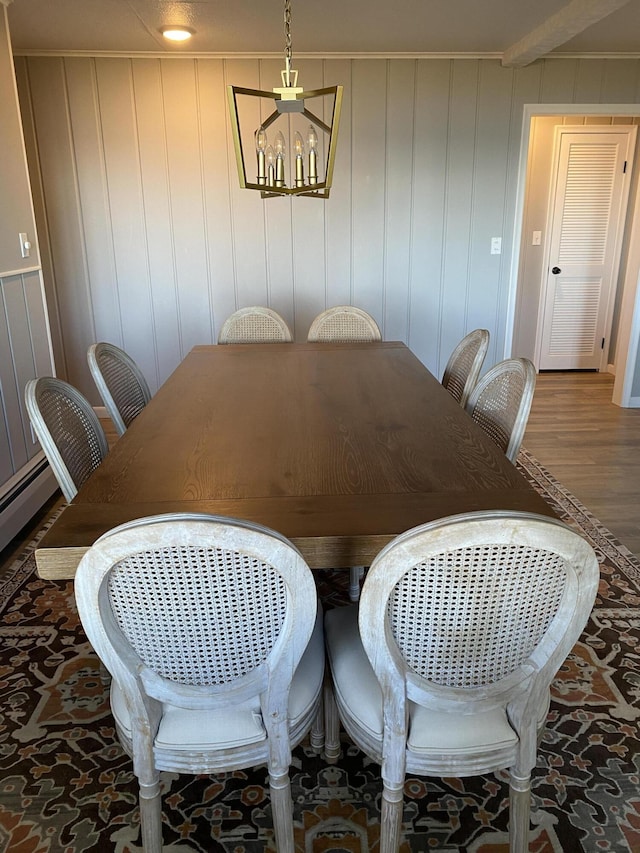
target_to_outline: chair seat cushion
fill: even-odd
[[[261,717],[258,696],[251,700],[225,708],[205,710],[191,710],[164,703],[162,716],[155,742],[156,748],[179,749],[222,749],[246,746],[264,741],[266,734]],[[290,728],[295,729],[297,722],[308,714],[321,688],[324,669],[324,649],[322,625],[322,614],[319,608],[314,631],[293,678],[289,696]],[[130,738],[132,732],[129,712],[122,692],[114,678],[111,685],[111,703],[113,715],[122,731]]]
[[[342,713],[348,713],[357,726],[381,743],[383,730],[383,698],[382,691],[360,640],[358,624],[358,607],[335,608],[327,613],[325,619],[325,634],[336,698]],[[476,751],[484,754],[488,750],[503,750],[517,744],[518,738],[508,721],[505,709],[499,708],[471,715],[455,714],[455,725],[452,725],[452,713],[435,711],[409,702],[410,725],[407,746],[410,751],[423,756],[461,752],[468,758]],[[541,723],[545,718],[548,705],[546,697],[540,712]]]

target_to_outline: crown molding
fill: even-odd
[[[282,52],[190,52],[140,51],[136,52],[76,50],[47,50],[14,48],[13,52],[14,56],[36,57],[68,57],[136,59],[185,59],[254,60],[282,60]],[[502,61],[504,54],[500,52],[312,52],[296,51],[295,59],[332,60],[486,60]],[[547,60],[622,60],[639,60],[640,50],[631,52],[555,52],[540,58]],[[0,0],[1,3],[6,5],[14,0]]]

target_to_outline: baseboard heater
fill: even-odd
[[[30,520],[57,488],[57,482],[44,455],[41,451],[0,489],[0,548],[4,547]]]

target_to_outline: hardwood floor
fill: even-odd
[[[640,409],[623,409],[611,403],[614,377],[605,373],[568,372],[564,373],[542,373],[538,375],[532,408],[523,444],[533,455],[636,555],[640,557]]]
[[[640,558],[640,409],[622,409],[612,404],[613,378],[609,373],[543,373],[538,375],[533,405],[523,445],[607,527],[635,554]],[[1,566],[28,541],[55,506],[60,497],[51,500],[36,517],[0,554]],[[111,445],[117,437],[110,422],[104,421],[103,425]]]

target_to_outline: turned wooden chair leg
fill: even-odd
[[[314,719],[310,733],[310,744],[313,751],[319,754],[323,751],[325,742],[325,726],[324,701],[321,701],[315,718]]]
[[[361,579],[364,573],[364,567],[355,566],[350,568],[349,599],[353,602],[358,602],[360,595],[360,585]]]
[[[398,786],[384,783],[381,812],[381,822],[380,853],[397,853],[400,846],[402,833],[403,795],[404,784],[402,783]]]
[[[510,780],[510,812],[509,849],[510,853],[526,853],[529,849],[529,834],[531,791],[531,776],[518,777],[511,773]]]
[[[156,770],[148,774],[148,780],[140,779],[139,803],[140,811],[142,845],[145,853],[162,853],[162,815],[161,811],[160,774]]]
[[[293,812],[289,774],[285,772],[277,775],[270,772],[270,791],[276,846],[278,853],[294,853]]]
[[[328,764],[337,764],[340,754],[340,721],[330,676],[326,673],[324,685],[324,710],[325,732],[325,758]]]

